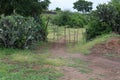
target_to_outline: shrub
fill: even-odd
[[[119,13],[114,6],[107,4],[101,4],[97,6],[97,10],[95,12],[94,10],[92,14],[91,12],[91,17],[90,22],[88,26],[89,26],[86,31],[87,34],[86,35],[88,40],[89,40],[96,37],[96,36],[107,33],[111,32],[120,33],[120,22],[119,24],[120,18],[120,14]]]
[[[91,21],[88,25],[90,27],[87,27],[86,32],[86,36],[87,40],[89,40],[95,38],[97,36],[111,32],[111,29],[108,24],[104,23],[105,22],[101,23],[99,21],[95,20]]]
[[[60,13],[52,20],[52,23],[60,26],[64,26],[69,25],[67,26],[72,28],[77,27],[84,27],[82,26],[86,24],[86,20],[84,16],[85,15],[79,14],[81,13],[77,13],[73,12],[75,13],[69,11],[65,11]]]
[[[87,22],[84,15],[83,15],[79,13],[72,13],[72,16],[71,14],[70,19],[68,23],[68,26],[73,28],[76,27],[84,27],[85,24],[86,26]]]
[[[10,16],[2,17],[0,20],[0,45],[1,47],[10,48],[26,48],[34,42],[37,41],[44,40],[44,39],[46,36],[45,28],[41,25],[39,23],[35,22],[34,18],[31,17],[27,18],[24,17],[19,15],[12,15]]]
[[[64,26],[67,25],[70,19],[71,13],[68,11],[64,11],[66,12],[62,12],[60,13],[55,17],[54,18],[52,21],[52,23],[60,26]]]

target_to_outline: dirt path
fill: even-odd
[[[57,42],[52,44],[51,49],[50,48],[52,55],[52,57],[58,58],[61,57],[64,59],[71,60],[67,62],[71,63],[69,62],[73,61],[74,63],[73,65],[63,66],[59,66],[60,70],[64,73],[64,76],[61,78],[57,80],[120,80],[120,62],[118,62],[106,59],[106,58],[94,56],[85,56],[79,53],[78,54],[76,53],[72,54],[67,52],[66,49],[64,41],[64,39],[62,39]]]

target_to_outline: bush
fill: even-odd
[[[93,39],[94,38],[100,35],[105,34],[111,32],[111,29],[108,24],[107,24],[103,22],[103,23],[98,22],[100,21],[94,20],[92,21],[87,25],[90,27],[87,27],[86,32],[86,36],[87,40]]]
[[[71,28],[76,27],[82,27],[80,28],[85,27],[83,26],[87,24],[87,19],[86,21],[85,16],[79,13],[72,13],[72,16],[71,14],[70,19],[68,23],[69,27],[73,27]]]
[[[64,26],[67,25],[70,19],[71,13],[68,11],[64,11],[66,12],[62,12],[60,13],[55,17],[54,18],[52,21],[52,23],[60,26]]]
[[[96,37],[96,36],[107,33],[112,32],[119,33],[120,35],[120,22],[119,24],[120,18],[120,14],[119,13],[114,6],[107,4],[101,4],[97,6],[97,10],[95,12],[94,10],[92,14],[91,12],[91,17],[90,22],[88,26],[90,27],[87,28],[86,35],[88,40],[89,40]]]
[[[0,45],[1,47],[10,48],[26,48],[33,43],[33,42],[38,41],[44,40],[46,36],[46,32],[44,27],[39,24],[40,23],[35,22],[34,18],[31,17],[27,18],[24,17],[19,15],[10,15],[12,16],[1,17],[0,22]]]
[[[69,25],[67,26],[72,28],[77,27],[84,27],[82,26],[86,24],[86,20],[84,16],[85,15],[83,15],[79,13],[75,13],[74,11],[74,13],[67,11],[63,11],[65,12],[62,12],[58,15],[52,20],[52,23],[60,26],[64,26]]]

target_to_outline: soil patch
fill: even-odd
[[[91,49],[91,54],[89,55],[91,55],[94,56],[92,55],[97,56],[103,56],[110,59],[118,61],[120,61],[120,37],[112,37],[112,38],[108,40],[103,43],[97,44]]]

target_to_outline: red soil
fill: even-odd
[[[120,54],[120,38],[116,37],[114,37],[110,39],[105,42],[100,44],[96,44],[91,50],[92,53],[95,54],[104,54],[109,53],[116,54]]]

